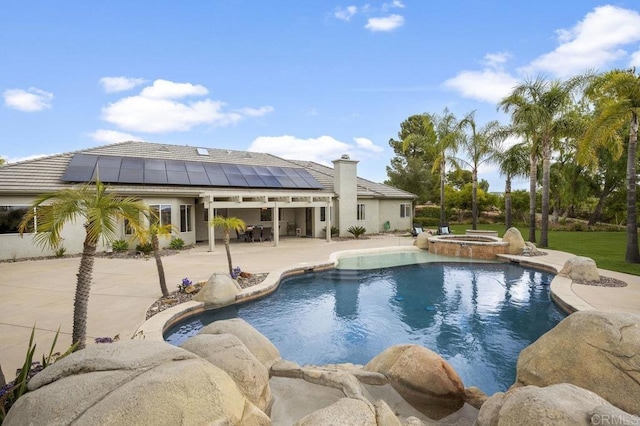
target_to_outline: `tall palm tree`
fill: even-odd
[[[637,147],[640,107],[640,76],[636,74],[635,68],[630,70],[614,70],[594,76],[587,76],[588,84],[584,94],[595,103],[594,116],[579,143],[579,161],[588,164],[593,164],[597,152],[596,148],[603,147],[610,149],[613,154],[619,157],[623,149],[624,143],[619,131],[627,125],[629,129],[627,149],[626,184],[627,196],[627,214],[626,219],[627,225],[627,241],[625,257],[625,261],[629,263],[640,263],[640,255],[638,243],[637,216],[637,201],[636,186],[637,172],[636,167],[637,159]]]
[[[519,143],[512,146],[506,150],[498,153],[492,160],[498,163],[500,172],[505,178],[505,225],[506,229],[512,228],[512,201],[511,197],[512,183],[512,179],[517,176],[526,176],[529,162],[528,150],[526,144]]]
[[[232,230],[241,231],[246,229],[246,225],[243,220],[235,217],[230,217],[216,216],[210,221],[210,226],[213,226],[215,228],[220,228],[223,230],[224,240],[228,263],[229,270],[229,274],[232,275],[233,273],[233,265],[230,250],[230,233]]]
[[[462,129],[461,131],[463,121],[458,121],[452,112],[445,108],[442,115],[433,114],[430,116],[434,127],[436,139],[435,144],[436,160],[433,167],[433,172],[439,172],[440,176],[440,225],[443,226],[447,224],[445,212],[445,194],[446,172],[446,165],[456,153],[459,145],[463,136]]]
[[[488,162],[497,154],[498,143],[503,134],[500,124],[496,121],[490,121],[478,130],[475,122],[474,111],[461,122],[464,127],[469,129],[470,133],[464,135],[461,141],[461,148],[465,151],[469,158],[468,160],[461,158],[456,158],[455,161],[458,165],[464,164],[471,169],[472,175],[472,229],[477,229],[478,215],[477,188],[478,190],[478,169],[483,163]]]
[[[511,113],[511,122],[529,136],[534,145],[539,147],[542,159],[542,194],[540,247],[548,247],[549,200],[550,186],[550,167],[552,150],[567,129],[565,115],[571,103],[571,86],[557,80],[549,81],[539,77],[533,81],[527,81],[515,87],[512,92],[499,103],[499,107],[506,113]]]
[[[41,195],[36,198],[20,223],[19,230],[21,235],[29,229],[35,217],[36,223],[34,242],[42,247],[56,249],[62,241],[61,233],[65,224],[80,219],[84,220],[84,227],[86,232],[75,291],[72,341],[80,349],[85,348],[87,315],[94,260],[98,242],[101,238],[108,242],[112,241],[116,238],[119,220],[126,219],[135,231],[142,226],[141,217],[148,213],[148,207],[136,197],[123,197],[108,191],[106,186],[98,180],[94,185],[88,183],[76,188],[69,188]]]

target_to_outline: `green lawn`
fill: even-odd
[[[636,275],[640,275],[640,264],[629,264],[624,261],[626,242],[626,232],[605,232],[549,231],[549,249],[558,250],[592,258],[599,268],[612,270]],[[478,226],[478,229],[495,230],[501,236],[506,232],[503,224],[483,224]],[[467,229],[471,229],[471,225],[463,224],[453,224],[449,227],[457,234],[464,234]],[[528,228],[518,227],[526,241],[528,234]],[[539,229],[536,237],[539,242]]]

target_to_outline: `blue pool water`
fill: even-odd
[[[302,364],[352,363],[364,364],[390,345],[407,343],[420,344],[438,353],[450,363],[462,378],[465,386],[476,386],[489,394],[505,390],[514,382],[516,361],[520,351],[558,323],[565,316],[549,298],[549,284],[553,274],[504,263],[427,263],[371,270],[338,270],[301,275],[283,280],[277,292],[261,300],[209,312],[173,327],[164,334],[168,342],[178,345],[212,321],[236,317],[243,318],[272,341],[279,349],[283,358]]]

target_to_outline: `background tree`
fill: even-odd
[[[550,198],[550,172],[551,156],[553,148],[568,129],[565,115],[571,103],[571,86],[557,80],[549,81],[539,77],[533,81],[527,81],[515,87],[509,96],[503,99],[499,105],[506,113],[510,113],[512,122],[516,129],[521,129],[540,150],[542,161],[542,198],[540,247],[548,247],[548,229]]]
[[[505,178],[505,192],[504,196],[505,210],[505,227],[508,229],[513,226],[512,221],[512,213],[513,209],[512,200],[512,179],[518,176],[526,176],[526,172],[529,161],[527,148],[525,144],[521,143],[514,145],[507,149],[498,153],[491,161],[497,162],[500,172]]]
[[[229,272],[230,275],[233,275],[233,265],[230,250],[230,233],[232,230],[241,231],[246,229],[246,225],[244,221],[236,217],[230,217],[216,216],[210,221],[210,226],[222,229],[224,242],[227,256]]]
[[[107,192],[107,187],[99,180],[93,185],[89,183],[77,188],[69,188],[41,195],[36,198],[22,220],[19,229],[21,235],[28,230],[35,217],[37,225],[34,242],[42,247],[54,249],[58,248],[62,241],[61,233],[65,224],[80,219],[84,220],[85,236],[77,279],[74,304],[72,343],[78,345],[78,349],[85,348],[87,314],[94,261],[98,243],[101,238],[110,243],[116,238],[119,220],[126,219],[133,230],[139,231],[142,225],[141,217],[148,213],[148,207],[136,197],[123,197],[111,192]]]
[[[498,143],[503,134],[500,124],[496,121],[492,121],[477,130],[474,113],[470,113],[462,123],[463,128],[468,130],[468,133],[464,133],[461,142],[461,147],[463,151],[467,156],[469,160],[462,158],[456,158],[455,161],[459,167],[463,165],[471,169],[472,177],[472,229],[477,229],[478,215],[478,171],[480,166],[485,163],[490,161],[497,152]]]
[[[636,75],[635,69],[627,70],[615,70],[585,78],[589,83],[584,94],[595,104],[594,115],[579,143],[578,159],[584,164],[593,164],[597,153],[596,148],[603,147],[610,149],[615,158],[620,156],[624,145],[623,140],[620,136],[620,130],[628,126],[629,130],[627,148],[626,181],[627,198],[626,203],[627,241],[625,257],[625,261],[631,263],[640,263],[640,254],[638,244],[636,193],[637,163],[638,114],[640,113],[640,76]]]
[[[418,203],[423,203],[433,198],[433,192],[434,180],[431,172],[434,156],[433,149],[435,141],[435,137],[432,124],[429,116],[425,114],[413,115],[401,123],[401,129],[398,135],[398,140],[390,139],[389,144],[397,155],[391,159],[391,165],[386,167],[388,179],[384,183],[418,195]]]

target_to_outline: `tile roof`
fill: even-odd
[[[266,153],[222,149],[204,148],[209,155],[200,155],[196,146],[159,144],[146,142],[127,141],[120,143],[112,144],[15,163],[6,164],[0,168],[0,194],[32,194],[53,191],[70,186],[61,179],[73,155],[77,153],[177,160],[255,165],[305,168],[324,186],[325,190],[310,190],[322,192],[334,192],[333,169],[315,162],[288,160]],[[376,198],[415,198],[415,195],[393,187],[358,178],[358,195],[363,197],[370,196]],[[195,194],[212,189],[205,187],[190,187],[167,185],[117,185],[120,191],[124,192]],[[237,191],[237,188],[215,188],[221,191]],[[261,189],[264,193],[274,191]]]

